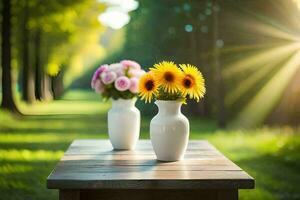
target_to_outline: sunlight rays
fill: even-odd
[[[275,20],[269,17],[264,16],[257,13],[250,13],[252,16],[256,18],[256,20],[251,18],[252,19],[247,19],[247,23],[241,23],[242,25],[243,26],[250,30],[256,31],[258,33],[268,36],[272,38],[275,38],[283,40],[294,41],[300,41],[300,37],[299,36],[294,34],[292,29],[288,28],[286,24],[284,25],[279,23]],[[292,17],[287,16],[289,17],[285,20],[292,21],[293,21]],[[294,29],[298,29],[297,25]]]
[[[232,127],[242,126],[243,127],[253,127],[263,122],[267,116],[276,104],[280,99],[285,89],[289,83],[293,76],[295,72],[299,69],[300,63],[300,51],[299,49],[282,67],[257,93],[250,102],[238,115],[238,117],[229,125]]]
[[[270,71],[277,65],[289,56],[291,55],[289,55],[285,57],[284,56],[277,58],[276,58],[271,62],[263,66],[256,72],[247,77],[246,79],[240,82],[234,90],[229,91],[229,92],[225,99],[225,105],[227,106],[231,106],[241,97],[257,84],[257,82],[264,78],[266,76],[267,76]]]
[[[239,53],[245,57],[234,60],[228,61],[224,67],[222,73],[225,81],[232,81],[232,87],[225,96],[225,104],[229,109],[232,108],[251,92],[250,99],[240,102],[240,111],[235,117],[229,126],[232,127],[254,127],[261,124],[268,116],[281,99],[283,93],[293,78],[295,73],[300,69],[300,11],[296,8],[300,1],[296,0],[286,1],[279,0],[270,4],[274,12],[267,15],[262,12],[254,12],[242,10],[250,16],[236,19],[236,27],[241,27],[241,33],[248,33],[243,35],[247,38],[247,43],[254,42],[248,48],[243,45],[240,50],[234,46],[223,51],[224,54],[235,53]],[[242,51],[249,49],[249,53],[242,53]],[[255,49],[255,44],[262,47]],[[238,85],[235,83],[239,79]]]
[[[239,45],[227,47],[222,48],[220,52],[220,53],[224,55],[224,54],[231,53],[240,53],[242,51],[256,50],[270,48],[278,46],[283,43],[273,44],[273,43],[271,44],[255,44]]]
[[[223,75],[225,79],[232,77],[240,73],[250,69],[252,70],[256,69],[262,65],[269,63],[270,60],[279,56],[291,54],[295,51],[299,49],[300,49],[300,43],[296,42],[298,43],[291,43],[274,48],[268,49],[261,52],[256,53],[253,55],[230,64],[223,71]]]
[[[298,0],[291,0],[297,5],[297,7],[300,11],[300,1]]]
[[[252,23],[250,24],[248,24],[251,29],[256,31],[260,32],[260,33],[270,37],[279,39],[283,40],[299,42],[300,40],[300,38],[299,37],[292,34],[286,31],[284,31],[274,26],[266,24],[262,24]]]

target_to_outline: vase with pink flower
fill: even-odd
[[[140,78],[145,72],[137,62],[128,60],[124,60],[119,63],[101,65],[95,72],[91,82],[91,86],[96,92],[101,94],[105,100],[112,99],[112,106],[108,113],[108,132],[111,143],[114,149],[119,150],[129,150],[134,149],[139,137],[140,127],[140,111],[135,106],[136,99],[138,92],[138,83]]]

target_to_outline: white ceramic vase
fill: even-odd
[[[136,98],[132,99],[124,99],[112,100],[112,108],[108,112],[108,130],[110,141],[112,145],[115,150],[133,150],[139,138],[140,128],[140,112],[135,106]]]
[[[159,110],[157,115],[151,120],[150,125],[150,134],[152,145],[158,160],[165,161],[174,161],[181,160],[183,157],[187,147],[189,136],[189,122],[187,118],[181,113],[181,107],[182,103],[178,101],[167,101],[157,100],[155,103],[158,107]]]

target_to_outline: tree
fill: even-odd
[[[29,63],[29,31],[28,27],[29,15],[29,8],[28,1],[30,0],[24,0],[23,16],[22,31],[22,47],[23,45],[22,52],[22,61],[23,66],[22,75],[22,84],[23,88],[22,93],[22,98],[25,102],[29,103],[33,103],[35,100],[35,90],[34,73],[32,64]]]
[[[41,100],[43,99],[43,79],[44,73],[43,66],[41,66],[41,33],[40,29],[37,29],[34,38],[34,47],[35,67],[35,95],[36,99]]]
[[[20,114],[20,113],[15,103],[13,96],[13,85],[12,81],[11,60],[11,17],[12,19],[11,10],[11,1],[9,0],[3,0],[2,21],[2,45],[1,43],[2,51],[1,57],[2,59],[2,100],[1,107],[4,109],[14,113]]]
[[[58,74],[56,76],[52,77],[52,86],[53,98],[55,99],[59,99],[62,95],[64,91],[64,85],[63,81],[64,73],[64,67],[62,67],[62,71],[61,69]]]
[[[73,56],[76,54],[84,54],[82,48],[89,44],[93,43],[94,45],[98,42],[102,27],[98,22],[97,17],[105,8],[102,3],[100,3],[95,0],[87,0],[83,1],[79,0],[67,0],[63,1],[55,0],[47,1],[47,3],[37,0],[31,0],[32,3],[30,7],[31,11],[30,23],[31,25],[30,29],[34,34],[33,40],[35,71],[35,92],[37,99],[42,100],[51,98],[54,94],[56,99],[62,94],[63,86],[63,81],[65,73],[59,73],[60,70],[64,71],[69,66]],[[95,34],[95,29],[97,38],[92,41],[84,42],[90,37],[90,33]],[[59,74],[59,78],[51,78]],[[55,80],[55,84],[51,82]]]

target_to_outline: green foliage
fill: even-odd
[[[109,100],[111,98],[115,100],[120,99],[118,98],[125,99],[131,99],[135,97],[137,97],[137,95],[132,93],[128,90],[124,91],[119,91],[113,86],[115,85],[109,84],[111,85],[107,85],[105,90],[102,94],[103,97],[107,100]]]
[[[156,99],[161,100],[177,100],[185,102],[185,98],[186,99],[180,92],[172,93],[165,92],[162,88],[160,88],[157,96]]]
[[[98,41],[105,29],[99,22],[97,18],[99,14],[105,10],[105,5],[96,0],[48,0],[44,1],[38,0],[25,0],[23,1],[14,2],[13,13],[15,21],[13,34],[15,36],[13,53],[14,57],[13,59],[20,69],[22,62],[18,62],[22,53],[23,44],[22,37],[23,36],[22,23],[26,23],[26,26],[29,33],[29,41],[30,53],[30,65],[35,65],[34,50],[34,41],[38,34],[41,38],[41,64],[47,74],[51,76],[56,76],[63,67],[66,75],[67,83],[84,70],[85,66],[91,65],[96,59],[100,59],[104,55],[105,51]],[[28,17],[28,21],[22,22],[26,11]],[[26,2],[28,2],[28,7],[26,10]]]

